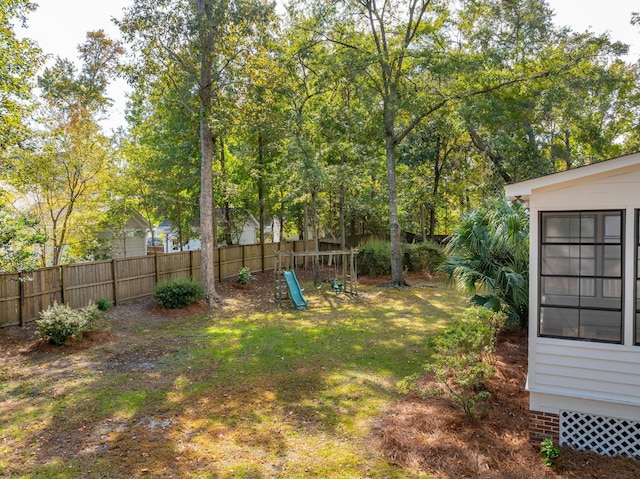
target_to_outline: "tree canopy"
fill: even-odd
[[[392,238],[392,283],[404,285],[400,245],[408,232],[424,239],[453,233],[463,213],[497,195],[505,184],[640,150],[638,65],[624,60],[627,47],[610,36],[558,27],[546,0],[461,0],[342,0],[335,2],[293,0],[283,7],[265,0],[134,0],[117,21],[123,44],[91,31],[79,51],[83,66],[77,67],[70,59],[58,59],[40,73],[41,53],[33,42],[15,39],[12,23],[26,20],[35,6],[24,0],[3,0],[0,35],[0,77],[2,81],[0,147],[4,180],[25,194],[50,195],[48,213],[71,214],[69,234],[47,229],[48,240],[62,248],[87,239],[95,221],[82,210],[137,208],[153,225],[168,219],[179,229],[182,243],[199,234],[203,245],[203,272],[209,301],[214,302],[213,247],[230,242],[233,211],[251,212],[260,222],[259,242],[296,235],[310,241],[330,235],[345,246],[348,235],[374,234]],[[116,71],[125,75],[131,85],[126,126],[116,137],[102,132],[98,121],[109,102],[104,89]],[[61,200],[74,196],[62,172],[76,178],[92,177],[78,209]],[[38,80],[40,96],[31,90]],[[100,220],[117,222],[113,214]],[[222,211],[219,226],[215,209]],[[39,221],[42,229],[52,221]],[[628,20],[638,24],[638,14]]]

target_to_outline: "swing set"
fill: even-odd
[[[331,291],[337,294],[342,293],[357,296],[357,271],[356,258],[359,250],[352,248],[348,250],[317,251],[295,252],[277,251],[275,255],[274,281],[275,285],[275,300],[290,299],[290,292],[285,283],[282,271],[293,271],[298,264],[297,258],[311,257],[315,259],[315,264],[319,269],[320,260],[324,265],[324,258],[328,258],[327,265],[333,268],[333,277],[321,279],[317,277],[314,284],[317,289],[321,289],[324,284],[328,283]]]

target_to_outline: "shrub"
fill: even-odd
[[[493,376],[493,354],[495,350],[497,334],[504,325],[506,320],[504,313],[499,313],[480,307],[473,307],[466,310],[461,318],[450,327],[429,338],[428,345],[432,352],[431,361],[423,366],[427,373],[432,373],[437,387],[430,389],[421,388],[416,384],[419,377],[415,375],[407,378],[400,385],[404,393],[415,389],[419,394],[444,396],[461,406],[466,416],[471,420],[483,415],[485,410],[484,401],[490,395],[483,384]]]
[[[551,468],[555,468],[556,459],[560,456],[560,450],[554,446],[553,440],[546,438],[541,443],[540,448],[540,452],[542,457],[542,461],[544,465]]]
[[[359,272],[361,274],[367,274],[372,277],[390,273],[391,269],[391,246],[389,241],[373,240],[360,245],[357,259]]]
[[[490,205],[471,212],[463,217],[460,224],[453,233],[446,249],[448,256],[440,269],[454,280],[459,288],[471,295],[473,303],[506,313],[511,324],[526,326],[528,320],[529,268],[529,218],[527,210],[517,203],[510,204],[504,198],[495,201]]]
[[[241,267],[239,271],[237,279],[238,284],[248,284],[256,280],[256,277],[250,272],[249,268],[245,267]]]
[[[189,305],[201,299],[204,299],[204,287],[202,283],[184,278],[176,278],[171,281],[160,283],[155,287],[154,296],[163,307],[173,309],[181,308]]]
[[[429,242],[422,242],[424,243],[409,244],[403,245],[403,260],[405,265],[409,271],[415,271],[432,273],[436,272],[446,257],[441,247],[435,243]]]
[[[82,341],[82,335],[94,329],[95,325],[101,314],[97,306],[91,302],[84,308],[80,310],[73,310],[67,305],[55,303],[40,313],[40,317],[36,321],[39,336],[46,341],[56,345],[66,344],[71,340]]]
[[[101,298],[97,301],[96,305],[99,311],[105,311],[111,307],[111,303],[105,298]]]

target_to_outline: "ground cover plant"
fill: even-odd
[[[208,314],[198,302],[180,310],[160,308],[151,299],[112,308],[105,312],[112,329],[88,334],[82,343],[56,347],[39,342],[32,329],[8,328],[0,330],[0,477],[25,478],[329,478],[492,478],[637,477],[640,470],[630,461],[614,460],[563,450],[554,470],[543,465],[539,448],[528,443],[526,431],[526,395],[523,390],[526,367],[526,337],[519,335],[503,338],[496,353],[496,375],[487,386],[492,394],[486,418],[473,424],[441,398],[428,399],[398,394],[398,380],[421,369],[428,356],[425,337],[448,326],[467,306],[449,285],[423,278],[409,277],[413,288],[401,290],[376,287],[388,278],[361,279],[358,299],[312,287],[312,275],[300,274],[310,309],[296,312],[288,302],[273,302],[272,273],[259,275],[255,290],[235,290],[233,280],[219,285],[224,307]]]

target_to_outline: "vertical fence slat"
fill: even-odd
[[[25,312],[25,280],[24,273],[20,272],[19,277],[19,293],[20,297],[19,304],[19,322],[21,327],[24,327],[26,323]]]
[[[117,269],[116,260],[114,259],[112,260],[111,261],[112,275],[113,283],[113,297],[114,305],[118,305],[118,284]]]

